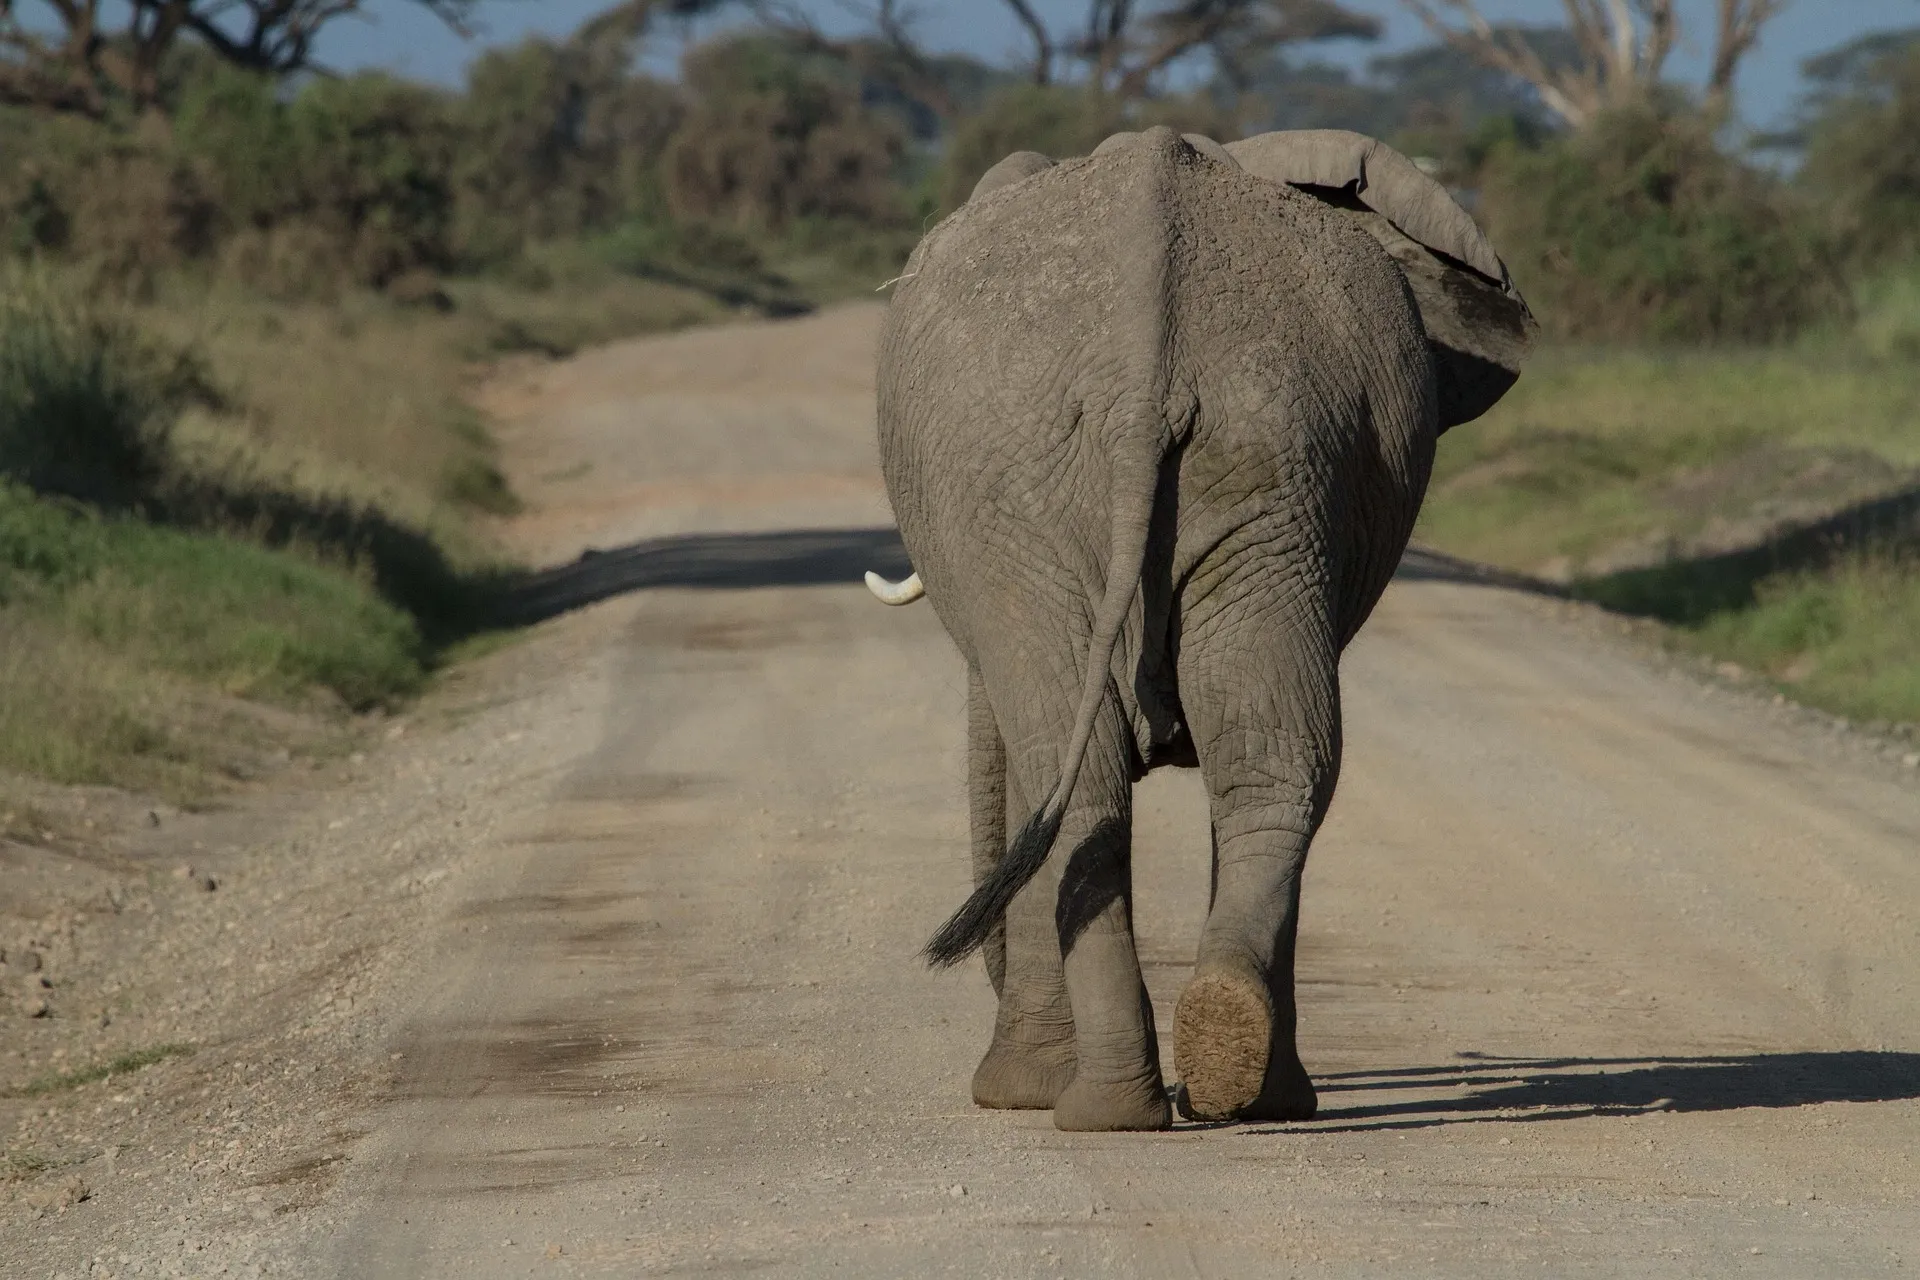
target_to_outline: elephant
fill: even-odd
[[[868,581],[891,604],[926,597],[966,662],[973,894],[926,946],[928,960],[948,966],[981,949],[999,1002],[990,1045],[971,1082],[980,1107],[1047,1109],[1062,1130],[1155,1130],[1173,1118],[1288,1121],[1312,1117],[1317,1095],[1297,1052],[1293,968],[1304,860],[1333,795],[1342,752],[1338,659],[1381,595],[1410,537],[1441,431],[1480,416],[1517,380],[1537,327],[1503,264],[1468,214],[1412,161],[1373,139],[1341,131],[1273,132],[1230,144],[1156,128],[1113,136],[1083,159],[1014,153],[984,175],[964,205],[925,234],[895,285],[878,340],[877,421],[883,479],[915,574],[905,582]],[[1178,1088],[1169,1096],[1130,924],[1131,788],[1149,769],[1197,766],[1210,797],[1211,895],[1193,970],[1172,1019]]]

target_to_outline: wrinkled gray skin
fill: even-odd
[[[1292,967],[1303,860],[1333,793],[1340,757],[1338,657],[1377,601],[1409,537],[1441,429],[1483,411],[1513,381],[1533,322],[1472,222],[1402,156],[1351,133],[1270,134],[1228,147],[1160,129],[1112,138],[1090,157],[1056,164],[1029,152],[1009,157],[917,248],[895,293],[881,339],[878,428],[887,487],[915,569],[969,668],[970,800],[977,892],[928,948],[946,964],[982,945],[1000,1003],[991,1045],[972,1082],[980,1106],[1051,1109],[1063,1130],[1156,1129],[1172,1119],[1129,921],[1130,784],[1159,764],[1198,764],[1210,795],[1214,885],[1195,970],[1174,1017],[1182,1111],[1195,1117],[1283,1120],[1311,1117],[1316,1095],[1296,1052]]]

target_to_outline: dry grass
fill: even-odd
[[[150,360],[102,356],[84,338],[94,317],[131,352],[178,352],[209,391],[173,399],[94,395],[106,416],[123,401],[141,408],[142,421],[102,426],[155,441],[162,460],[135,478],[140,491],[117,505],[148,517],[86,515],[0,481],[0,767],[62,783],[126,785],[190,805],[211,798],[229,777],[253,777],[264,761],[329,748],[352,733],[350,713],[404,701],[437,664],[457,660],[493,579],[505,571],[489,522],[517,505],[497,466],[488,424],[463,396],[492,357],[517,350],[562,354],[593,342],[724,319],[741,306],[709,291],[622,273],[591,247],[558,247],[534,258],[527,278],[423,283],[395,294],[347,293],[328,301],[279,302],[217,280],[165,277],[138,302],[104,303],[81,278],[40,275],[52,314],[72,317],[43,361],[47,386],[144,385]],[[35,439],[59,441],[63,418],[32,410],[34,392],[6,400]]]

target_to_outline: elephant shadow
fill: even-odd
[[[491,626],[527,625],[628,592],[669,587],[721,590],[748,590],[775,587],[858,584],[868,569],[896,579],[912,572],[904,545],[893,527],[870,527],[668,536],[584,553],[575,561],[513,576],[498,584],[486,621]],[[1397,575],[1404,579],[1502,587],[1546,594],[1565,594],[1549,583],[1420,548],[1408,550]]]
[[[507,583],[492,606],[492,626],[527,625],[628,592],[669,587],[722,590],[824,585],[857,585],[868,569],[899,578],[912,571],[898,532],[890,527],[875,527],[669,536],[582,554],[576,561],[521,575]]]
[[[1590,1116],[1799,1107],[1831,1102],[1889,1102],[1920,1098],[1920,1053],[1857,1050],[1847,1051],[1643,1058],[1511,1058],[1465,1053],[1456,1064],[1369,1072],[1347,1072],[1315,1077],[1322,1103],[1313,1130],[1339,1132],[1422,1128],[1465,1123],[1559,1121]],[[1421,1094],[1374,1101],[1384,1094]],[[1299,1126],[1256,1130],[1277,1134]]]

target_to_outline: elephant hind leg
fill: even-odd
[[[1007,908],[1005,978],[995,1042],[974,1081],[977,1100],[989,1079],[1000,1090],[1022,1081],[1051,1089],[1055,1125],[1068,1131],[1162,1129],[1172,1122],[1147,998],[1129,924],[1132,732],[1116,694],[1109,691],[1097,706],[1080,775],[1070,794],[1053,850]],[[1075,655],[1062,653],[1052,665],[1019,655],[1021,679],[995,684],[991,665],[985,674],[1006,743],[1009,815],[1025,815],[1053,789],[1074,723],[1070,691],[1034,687],[1027,666],[1071,670]]]
[[[1006,852],[1007,790],[1005,747],[979,670],[970,667],[968,690],[968,750],[970,830],[974,884],[978,885],[990,876]],[[995,924],[981,948],[989,978],[996,997],[1003,991],[1006,956],[1005,918]]]
[[[987,968],[999,1001],[991,1044],[973,1075],[971,1090],[975,1104],[984,1108],[1050,1110],[1075,1077],[1074,1020],[1068,1002],[1063,967],[1050,916],[1017,899],[982,947]],[[971,799],[975,881],[987,876],[1005,851],[1007,812],[1024,816],[1028,807],[1022,790],[1005,768],[1005,749],[979,676],[972,676],[969,693]]]
[[[1302,873],[1309,845],[1331,799],[1340,760],[1337,654],[1330,604],[1311,590],[1297,591],[1285,616],[1275,618],[1272,605],[1274,566],[1249,559],[1243,591],[1230,583],[1190,609],[1179,679],[1211,805],[1214,845],[1214,890],[1192,978],[1176,1006],[1174,1058],[1183,1083],[1178,1100],[1183,1114],[1200,1119],[1298,1120],[1312,1117],[1317,1107],[1314,1088],[1298,1058],[1293,969]]]

